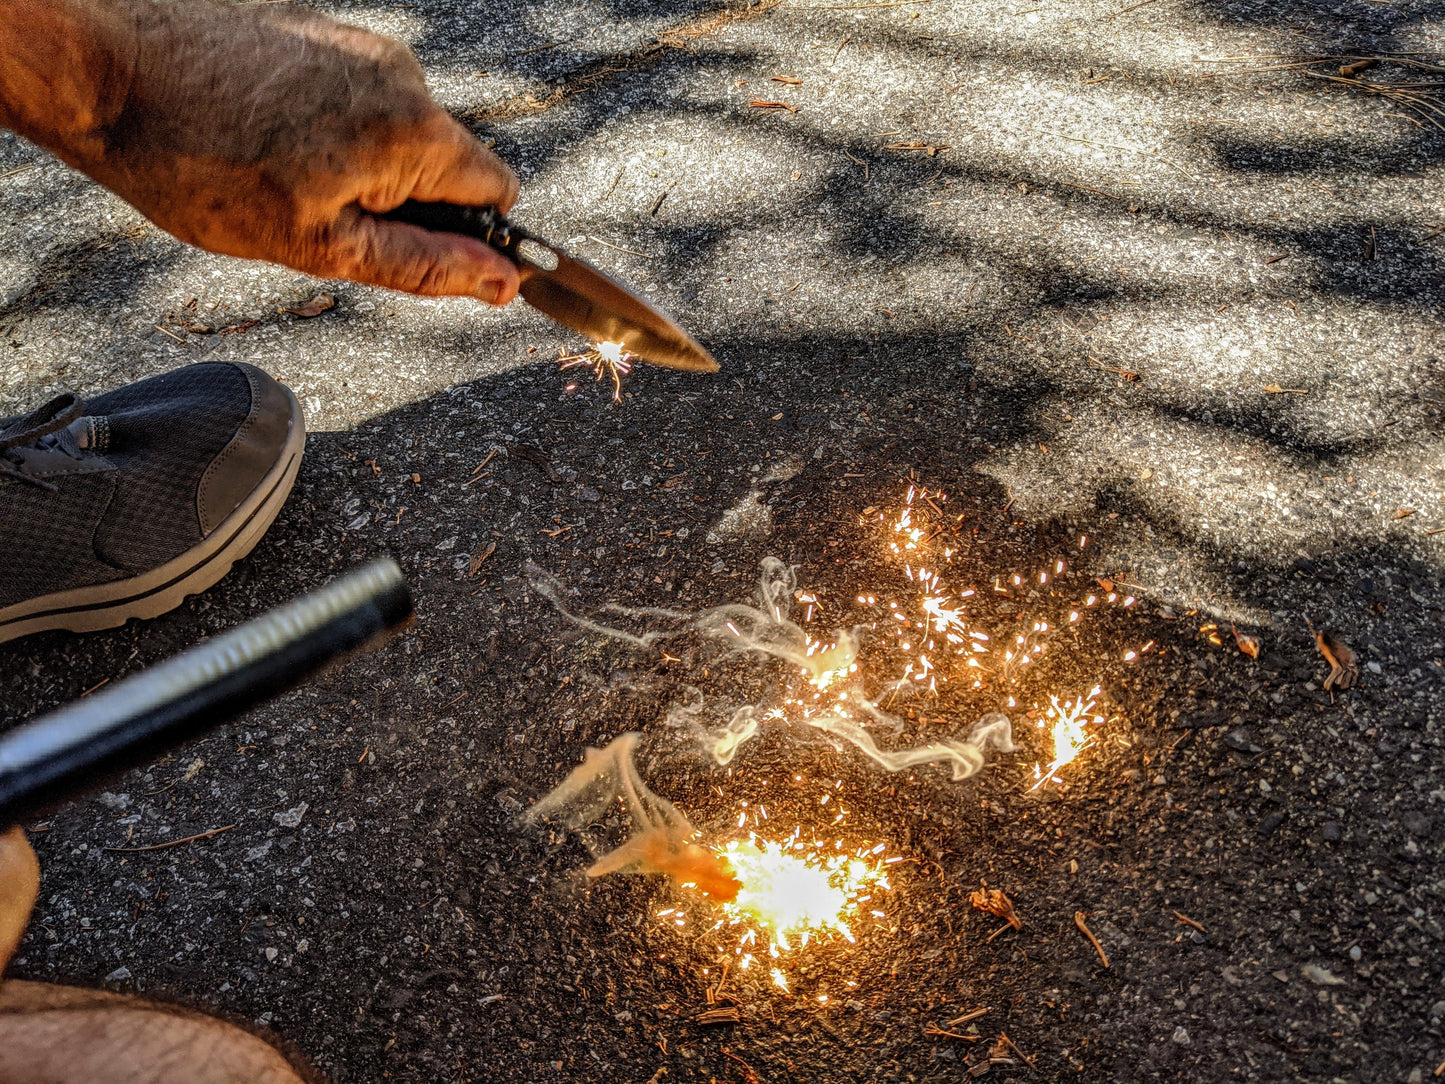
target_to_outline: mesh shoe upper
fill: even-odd
[[[82,417],[21,447],[0,448],[0,539],[5,540],[6,560],[0,567],[0,607],[44,595],[129,577],[161,566],[197,545],[253,490],[280,457],[292,421],[287,396],[267,375],[249,365],[204,362],[138,382],[85,402]],[[0,445],[6,432],[25,434],[26,418],[0,421]]]

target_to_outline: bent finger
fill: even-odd
[[[404,198],[427,202],[445,202],[468,206],[496,206],[504,215],[511,209],[518,195],[519,181],[515,172],[465,127],[447,114],[439,110],[423,127],[423,141],[410,152],[419,155],[410,191],[400,195]],[[366,206],[368,210],[381,212],[392,208]]]
[[[333,245],[333,255],[323,273],[421,295],[438,296],[471,296],[500,307],[514,298],[519,288],[518,267],[509,259],[477,239],[451,233],[437,232],[356,212],[342,228],[342,235]]]

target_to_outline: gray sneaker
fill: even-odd
[[[138,382],[85,402],[67,393],[22,417],[0,420],[0,534],[6,558],[0,565],[0,643],[44,630],[90,631],[118,626],[130,618],[154,618],[216,583],[255,546],[277,516],[294,483],[304,447],[305,429],[299,405],[291,391],[251,365],[204,362]]]

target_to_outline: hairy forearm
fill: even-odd
[[[136,44],[136,0],[0,0],[0,124],[42,145],[70,163],[83,168],[100,160],[105,152],[105,129],[120,115],[134,71]]]

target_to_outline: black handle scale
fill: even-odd
[[[223,723],[306,680],[346,654],[380,644],[412,618],[412,601],[398,565],[382,559],[102,691],[0,735],[0,829],[24,821]]]
[[[439,202],[424,202],[409,200],[381,217],[433,231],[455,233],[475,238],[499,250],[519,264],[525,262],[516,248],[522,240],[536,240],[525,231],[515,226],[494,207],[478,207]]]

